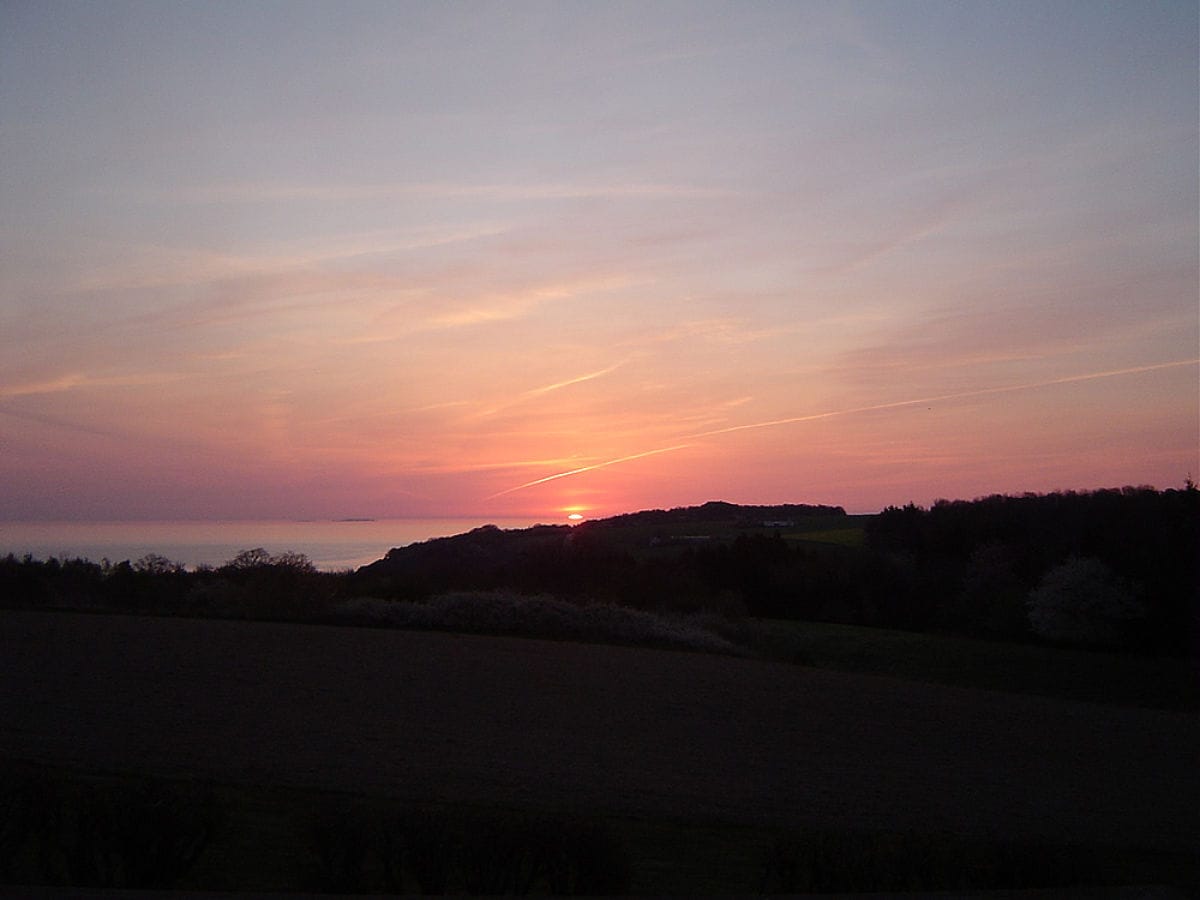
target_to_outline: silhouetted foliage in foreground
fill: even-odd
[[[171,786],[147,780],[106,783],[52,779],[43,775],[8,771],[0,775],[0,883],[34,883],[98,888],[169,889],[186,877],[213,838],[222,818],[210,792],[197,787]]]
[[[309,827],[311,869],[306,879],[318,890],[337,893],[357,893],[382,887],[391,893],[494,895],[522,896],[532,894],[568,895],[621,893],[629,888],[629,864],[625,850],[602,821],[580,817],[491,810],[450,811],[383,801],[372,803],[346,798],[326,802],[314,814]]]
[[[304,555],[290,552],[274,556],[259,548],[240,552],[235,558],[219,568],[201,567],[193,572],[154,553],[135,561],[44,560],[10,555],[0,558],[0,595],[6,605],[26,608],[51,607],[142,613],[240,618],[309,619],[339,597],[347,575],[319,572]]]
[[[1162,867],[1171,868],[1176,862],[1126,858],[1113,848],[1011,841],[987,841],[950,834],[911,832],[849,833],[804,829],[779,833],[763,855],[758,893],[804,893],[855,892],[888,894],[921,891],[936,891],[1048,889],[1173,879]]]
[[[338,797],[320,802],[302,833],[308,840],[295,848],[295,884],[324,892],[349,893],[380,889],[395,893],[542,894],[563,895],[620,893],[628,889],[630,873],[626,850],[603,821],[582,816],[481,810],[450,811],[406,804],[393,800]],[[188,877],[215,837],[256,843],[256,834],[237,834],[224,809],[207,789],[140,778],[94,778],[9,768],[0,772],[0,884],[87,888],[161,890],[194,885]]]
[[[929,509],[913,506],[885,509],[867,525],[868,548],[897,562],[908,571],[911,588],[939,599],[935,623],[950,630],[1015,637],[1033,612],[1035,634],[1066,643],[1122,645],[1148,652],[1196,653],[1200,630],[1200,494],[1191,484],[1184,491],[1135,488],[1013,496],[996,495],[973,501],[939,501]],[[1054,593],[1060,614],[1056,625],[1048,624]]]
[[[695,870],[695,838],[702,833],[710,852],[726,851],[737,863],[724,867],[721,893],[877,892],[1041,889],[1167,884],[1194,889],[1200,874],[1192,854],[1144,849],[977,837],[918,830],[861,832],[812,827],[754,829],[715,823],[646,822],[586,813],[433,805],[388,798],[307,792],[266,800],[260,791],[223,787],[220,802],[208,787],[134,778],[9,768],[0,771],[0,885],[51,888],[238,891],[269,884],[275,890],[356,893],[507,895],[606,895],[645,891],[646,883],[684,893],[712,891],[714,885],[675,875],[677,863]]]

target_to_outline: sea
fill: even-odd
[[[190,568],[223,565],[243,550],[261,548],[273,555],[285,552],[303,553],[321,571],[340,571],[354,569],[382,558],[390,549],[434,538],[457,535],[489,523],[503,529],[526,528],[540,522],[530,518],[410,518],[402,519],[361,519],[326,521],[156,521],[122,522],[36,522],[0,521],[0,557],[30,555],[36,559],[87,559],[94,562],[136,560],[153,553]]]

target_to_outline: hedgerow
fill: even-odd
[[[604,603],[577,604],[544,595],[530,596],[498,591],[484,592],[450,592],[423,602],[389,601],[361,597],[340,602],[329,614],[333,623],[571,640],[679,649],[737,655],[746,651],[708,628],[704,616],[666,615]]]

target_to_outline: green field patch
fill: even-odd
[[[835,516],[811,515],[782,520],[745,520],[739,521],[699,519],[682,523],[635,523],[605,526],[589,532],[589,536],[611,548],[624,551],[638,559],[667,558],[677,555],[681,550],[702,548],[731,543],[740,537],[752,535],[779,536],[792,543],[805,542],[832,544],[850,548],[865,547],[865,523],[874,517],[870,515]]]
[[[833,544],[846,547],[859,548],[865,546],[865,530],[860,528],[844,528],[817,530],[797,533],[787,533],[782,536],[789,540]]]
[[[870,673],[926,682],[1132,707],[1183,710],[1200,710],[1200,688],[1192,662],[1186,659],[1136,656],[1097,651],[991,641],[954,636],[826,623],[774,620],[749,620],[717,629],[729,639],[766,658],[824,669]]]

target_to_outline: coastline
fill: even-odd
[[[242,550],[262,547],[272,553],[293,552],[305,554],[320,571],[336,571],[367,564],[383,557],[392,548],[435,538],[463,533],[489,523],[502,528],[524,528],[539,522],[535,518],[425,517],[419,518],[314,520],[132,521],[0,521],[0,556],[70,559],[85,558],[94,562],[132,560],[154,553],[191,568],[222,565]]]

